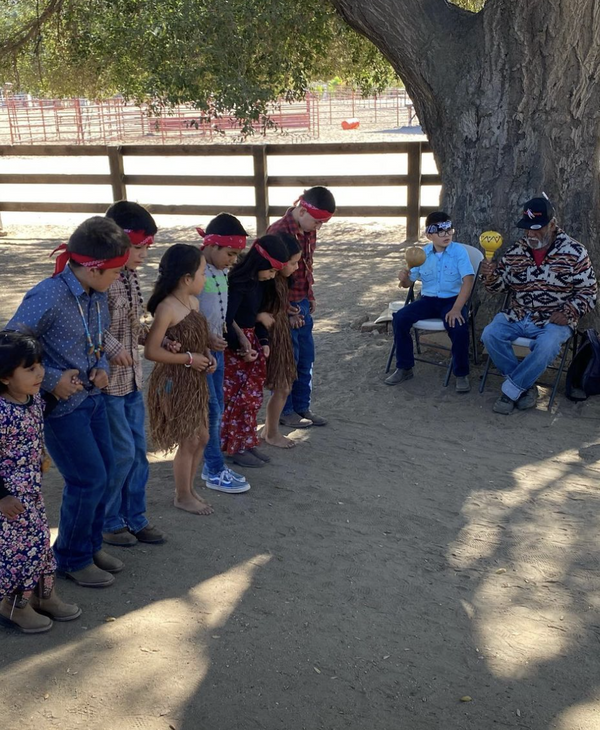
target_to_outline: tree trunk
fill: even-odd
[[[501,232],[507,245],[519,234],[514,225],[526,200],[545,191],[556,208],[559,225],[587,247],[597,270],[600,274],[600,174],[600,4],[595,0],[547,0],[543,3],[526,0],[490,0],[479,14],[468,13],[439,0],[331,0],[347,21],[379,47],[402,77],[433,148],[443,185],[442,206],[454,217],[459,240],[474,245],[481,231],[492,228]]]

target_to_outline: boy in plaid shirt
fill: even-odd
[[[106,217],[112,219],[125,231],[131,242],[129,258],[119,277],[108,290],[108,300],[111,322],[105,341],[105,347],[110,366],[109,384],[103,391],[112,436],[115,464],[110,486],[103,531],[104,542],[113,545],[128,547],[140,542],[157,544],[164,542],[165,536],[160,530],[150,525],[146,516],[146,486],[149,474],[144,423],[145,411],[142,390],[142,366],[138,345],[143,344],[145,330],[141,322],[144,310],[144,305],[136,270],[146,259],[149,246],[153,243],[157,228],[151,214],[136,202],[118,201],[107,210]]]
[[[268,229],[269,234],[286,233],[296,238],[302,250],[301,259],[290,286],[290,322],[292,329],[292,339],[297,369],[297,378],[283,410],[279,423],[294,428],[307,428],[311,426],[325,426],[327,421],[311,411],[312,374],[315,355],[312,315],[317,307],[313,292],[313,257],[316,246],[316,236],[322,225],[332,217],[336,208],[334,196],[327,188],[318,186],[306,190],[294,206],[288,210],[283,218],[273,223]]]

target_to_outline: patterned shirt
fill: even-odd
[[[142,365],[138,346],[144,342],[146,332],[141,322],[144,308],[136,272],[128,269],[124,268],[120,276],[108,289],[108,301],[111,323],[105,338],[105,350],[110,364],[109,385],[102,391],[113,396],[123,396],[143,388]],[[115,366],[110,360],[123,351],[129,353],[133,360],[133,366]]]
[[[433,244],[428,244],[423,249],[426,255],[426,261],[419,266],[411,268],[409,274],[411,281],[422,280],[422,296],[430,297],[449,298],[457,296],[460,291],[464,277],[471,275],[475,273],[466,249],[460,243],[452,242],[438,255],[435,250]]]
[[[56,418],[72,412],[89,396],[99,394],[100,390],[89,380],[88,374],[94,367],[109,372],[109,364],[103,352],[98,360],[86,337],[86,325],[94,347],[103,342],[110,320],[106,293],[93,291],[87,293],[68,265],[61,273],[54,277],[43,280],[28,292],[14,315],[7,325],[6,329],[29,332],[39,340],[44,350],[43,361],[45,373],[42,385],[43,390],[50,393],[54,390],[65,370],[76,369],[83,384],[83,390],[76,392],[66,400],[61,400],[48,418]]]
[[[520,240],[507,250],[498,262],[494,274],[485,280],[486,289],[493,292],[511,291],[511,297],[506,311],[509,321],[521,321],[528,313],[537,326],[544,326],[554,312],[564,313],[571,328],[575,329],[580,318],[595,307],[597,286],[595,273],[585,247],[558,228],[556,240],[551,244],[541,265],[536,264],[532,254],[524,239]]]
[[[298,268],[291,280],[289,299],[292,302],[298,302],[304,299],[314,302],[313,285],[314,281],[313,270],[313,257],[316,246],[316,231],[308,232],[303,231],[299,225],[294,219],[293,214],[294,208],[290,208],[282,218],[268,227],[267,234],[288,233],[297,239],[302,251]]]

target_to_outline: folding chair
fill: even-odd
[[[552,391],[548,406],[548,411],[551,411],[555,399],[562,374],[564,370],[569,349],[572,349],[573,356],[576,352],[577,344],[577,332],[575,331],[563,345],[559,354],[559,366],[549,365],[547,369],[556,371],[556,376],[553,383],[545,383],[540,381],[538,384],[552,387]],[[503,375],[498,371],[491,371],[492,361],[488,353],[487,361],[481,379],[479,389],[480,395],[484,391],[488,375],[491,374],[501,376]],[[536,341],[533,339],[520,337],[513,341],[513,347],[517,346],[531,350],[531,345]],[[503,311],[508,305],[511,293],[509,290],[505,297],[500,311]]]
[[[432,318],[417,321],[412,327],[415,337],[415,343],[418,356],[415,360],[446,368],[446,373],[444,381],[444,387],[448,386],[452,370],[452,359],[448,365],[421,356],[420,332],[445,332],[445,327],[442,319]],[[464,244],[459,244],[465,248],[468,254],[475,273],[473,288],[466,304],[474,356],[474,363],[478,365],[477,348],[475,338],[475,313],[473,299],[478,279],[479,268],[484,256],[480,249]],[[395,340],[390,351],[385,372],[389,373],[396,349]],[[407,305],[415,300],[414,283],[410,288],[403,306]],[[451,348],[441,345],[434,345],[439,349],[450,352]],[[393,308],[394,303],[390,303],[391,312],[396,311],[401,307]]]

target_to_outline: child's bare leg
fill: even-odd
[[[295,442],[279,432],[279,420],[290,390],[275,390],[272,394],[267,405],[265,425],[261,433],[261,438],[268,444],[281,448],[291,448],[295,446]]]
[[[197,447],[194,453],[191,467],[190,482],[193,496],[200,504],[200,509],[199,514],[206,515],[212,514],[214,510],[210,504],[200,497],[194,487],[194,483],[198,468],[202,459],[205,447],[208,441],[208,431],[204,431],[199,437],[197,441]]]
[[[179,446],[173,461],[173,467],[175,487],[175,494],[174,505],[178,508],[196,514],[203,514],[203,509],[201,505],[193,492],[193,483],[191,477],[193,464],[198,446],[198,441],[195,439],[190,439],[182,442]]]

